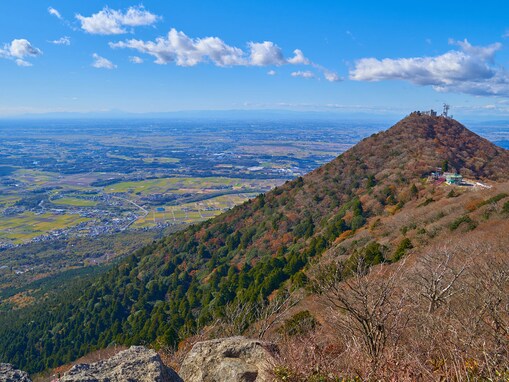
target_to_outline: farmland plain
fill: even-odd
[[[286,181],[309,172],[338,155],[362,138],[380,129],[383,124],[324,121],[204,120],[4,120],[0,121],[0,301],[0,308],[28,301],[45,290],[43,280],[65,280],[65,274],[74,277],[82,273],[73,270],[92,265],[105,266],[116,258],[148,243],[161,235],[213,217]]]
[[[0,120],[0,310],[48,293],[48,284],[56,288],[58,279],[64,284],[66,277],[81,277],[89,271],[78,271],[91,266],[106,267],[116,258],[143,246],[164,234],[213,217],[284,182],[309,172],[332,159],[365,137],[387,126],[387,122],[342,122],[335,120],[263,120],[207,119],[73,120]],[[509,145],[509,123],[477,124],[477,131],[502,146]]]

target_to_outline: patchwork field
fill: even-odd
[[[148,194],[169,192],[170,191],[180,193],[190,189],[194,190],[198,189],[201,190],[220,187],[223,186],[231,186],[242,187],[242,180],[238,179],[220,178],[164,178],[162,179],[157,179],[132,182],[123,182],[110,186],[105,189],[105,193],[143,193]]]
[[[151,209],[145,217],[139,219],[133,224],[132,228],[141,228],[154,226],[161,223],[179,224],[188,223],[193,223],[209,219],[223,212],[256,196],[256,193],[240,193],[242,194],[217,196],[204,201],[189,203],[185,203],[174,206],[170,205],[161,206]]]
[[[57,205],[67,206],[86,207],[92,207],[97,205],[96,201],[78,198],[68,197],[64,197],[66,198],[55,199],[57,200],[51,200],[51,203]]]
[[[9,240],[18,244],[49,232],[56,230],[68,228],[75,226],[83,222],[89,221],[90,219],[81,217],[78,215],[65,214],[57,215],[51,213],[37,214],[30,212],[26,212],[14,217],[3,217],[0,221],[0,240]]]
[[[125,254],[167,233],[215,216],[286,181],[302,175],[330,160],[365,136],[377,131],[376,125],[349,124],[333,121],[327,123],[311,121],[161,120],[10,120],[0,121],[0,296],[14,296],[14,305],[22,305],[37,293],[46,293],[33,283],[47,284],[59,274],[76,277],[64,272],[92,265],[100,267],[117,256]]]

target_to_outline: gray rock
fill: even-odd
[[[181,378],[171,369],[165,366],[156,352],[141,346],[133,346],[129,349],[121,352],[109,359],[90,364],[78,364],[74,366],[60,378],[60,382],[183,382]]]
[[[271,381],[270,370],[273,364],[274,356],[277,352],[277,346],[267,342],[239,337],[233,337],[201,342],[195,344],[184,360],[179,373],[185,382],[260,382]]]
[[[15,369],[11,364],[4,363],[0,363],[0,382],[31,382],[31,380],[26,372],[19,370]]]

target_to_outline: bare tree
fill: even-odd
[[[321,290],[332,308],[341,314],[338,321],[342,331],[349,332],[354,341],[361,341],[371,361],[372,366],[376,370],[389,338],[394,336],[396,327],[402,323],[399,321],[402,304],[402,299],[398,299],[396,295],[396,282],[399,272],[386,272],[384,265],[368,269],[360,258],[354,273],[345,278],[345,268],[344,263],[330,264],[316,281],[317,288]]]
[[[467,380],[487,379],[496,380],[495,375],[506,369],[509,344],[509,263],[506,257],[508,247],[500,247],[496,244],[486,242],[480,234],[458,243],[448,243],[438,249],[422,254],[408,278],[407,283],[421,299],[415,299],[413,318],[416,324],[409,339],[412,343],[411,350],[419,361],[421,368],[442,376],[446,379]],[[430,364],[428,360],[433,360],[434,364]],[[426,311],[432,314],[421,314]]]
[[[457,282],[466,269],[466,263],[458,268],[452,265],[455,253],[450,247],[444,246],[422,257],[417,268],[417,285],[421,288],[420,295],[428,301],[428,313],[432,313],[454,295],[462,290],[456,287]]]
[[[228,336],[242,335],[254,318],[256,313],[256,307],[254,303],[248,302],[240,302],[234,299],[234,301],[227,303],[221,311],[221,316],[215,321],[216,335],[221,336]]]
[[[257,323],[256,327],[257,329],[257,335],[261,340],[265,336],[269,329],[273,327],[282,320],[288,311],[300,302],[302,298],[302,293],[299,291],[290,291],[286,290],[281,292],[268,302],[263,302],[258,306],[256,311]]]
[[[491,335],[498,350],[507,353],[507,347],[509,344],[509,261],[504,258],[498,258],[495,256],[486,256],[485,261],[477,263],[473,274],[474,289],[481,307],[477,310],[479,319],[489,335]]]

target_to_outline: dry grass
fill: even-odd
[[[278,381],[332,381],[345,380],[390,381],[509,381],[509,260],[508,256],[509,238],[480,230],[459,241],[454,239],[430,246],[424,251],[413,255],[406,263],[375,267],[369,274],[347,283],[358,286],[354,290],[338,279],[332,297],[318,299],[322,306],[313,312],[323,324],[306,336],[276,338],[281,350],[281,356],[274,370]],[[359,330],[359,314],[365,312],[364,322],[367,326],[371,320],[385,330],[386,339],[380,352],[375,357],[365,341],[370,334]],[[436,289],[436,304],[430,309],[430,286]],[[389,292],[385,287],[388,277],[397,281]],[[383,304],[377,303],[383,292],[388,296]],[[501,226],[509,230],[509,223]],[[314,304],[306,304],[307,309]]]

